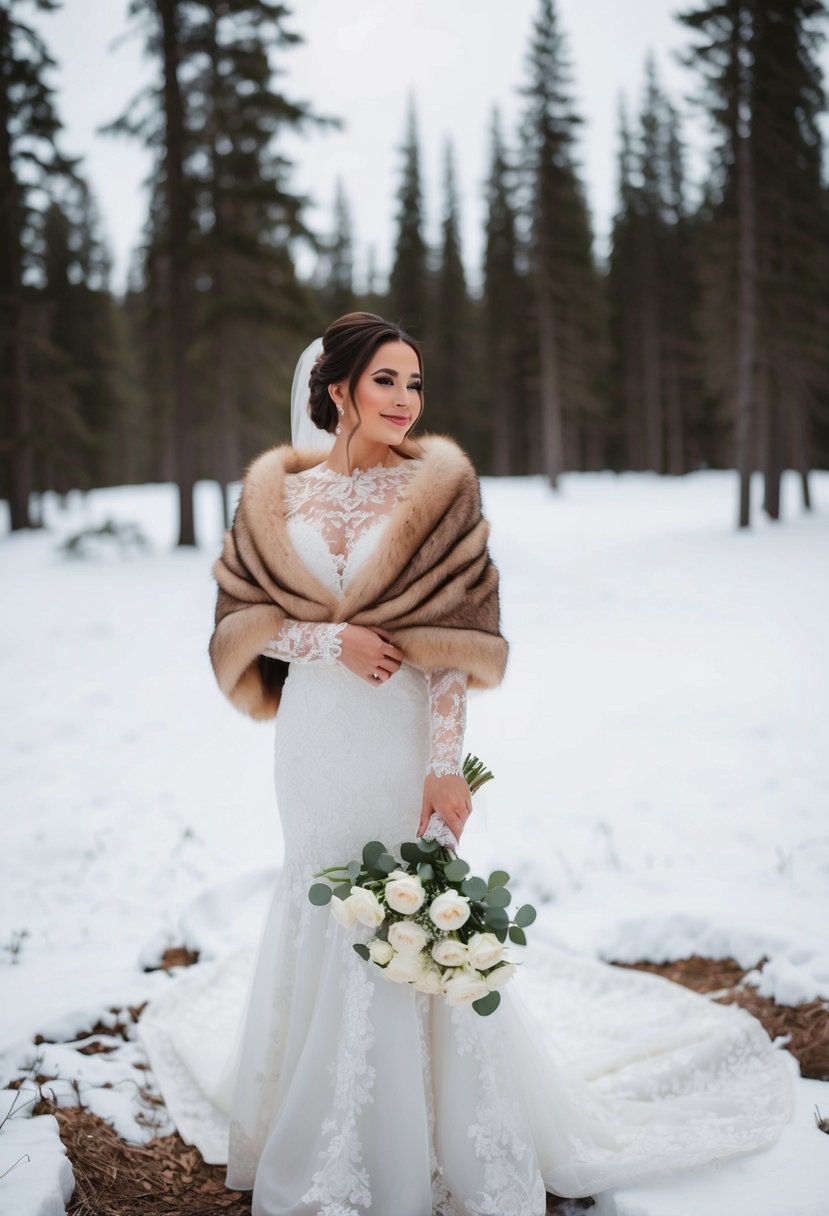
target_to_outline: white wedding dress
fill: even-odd
[[[374,933],[361,925],[348,930],[306,896],[317,870],[358,856],[364,842],[377,838],[393,850],[416,834],[425,771],[460,771],[467,680],[461,671],[426,672],[407,662],[385,682],[375,686],[337,662],[341,626],[286,622],[266,653],[291,660],[275,725],[275,780],[285,856],[256,948],[180,972],[146,1008],[136,1028],[171,1116],[186,1141],[196,1144],[207,1162],[227,1164],[227,1186],[252,1190],[252,1216],[542,1216],[546,1191],[573,1198],[771,1145],[790,1118],[796,1063],[747,1012],[725,1007],[660,977],[529,944],[496,1012],[488,1017],[388,980],[351,948]],[[317,579],[339,593],[382,539],[385,523],[408,483],[413,463],[341,473],[315,468],[286,477],[286,514],[291,541]]]

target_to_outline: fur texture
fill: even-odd
[[[491,688],[502,682],[509,648],[500,631],[499,574],[488,552],[489,523],[482,517],[479,478],[466,452],[448,435],[426,434],[417,440],[423,463],[410,480],[393,511],[381,543],[364,562],[340,598],[333,594],[309,572],[292,545],[285,523],[283,491],[284,475],[308,468],[324,459],[318,451],[296,449],[286,444],[265,451],[248,466],[231,529],[225,533],[222,553],[212,568],[219,588],[209,654],[220,688],[239,710],[259,720],[274,717],[289,664],[260,654],[284,618],[384,627],[408,660],[428,671],[441,667],[454,667],[468,672],[470,688]]]

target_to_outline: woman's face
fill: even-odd
[[[355,394],[362,422],[358,433],[364,440],[393,445],[399,443],[418,418],[422,404],[421,394],[422,382],[417,355],[407,343],[399,341],[388,341],[377,348],[356,384]],[[352,402],[346,398],[347,386],[346,382],[332,387],[335,402],[343,405],[346,410],[341,420],[344,432],[349,430],[359,421]]]

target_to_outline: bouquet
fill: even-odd
[[[525,928],[537,918],[532,904],[522,904],[511,918],[507,910],[512,898],[507,887],[509,873],[495,869],[487,880],[470,874],[470,866],[449,847],[425,835],[418,840],[403,842],[398,859],[377,839],[364,844],[361,859],[319,870],[307,896],[314,905],[329,905],[338,922],[349,928],[358,922],[377,930],[368,943],[354,943],[353,948],[364,960],[378,966],[389,981],[410,984],[420,991],[443,996],[451,1006],[470,1003],[479,1015],[489,1015],[500,1005],[500,988],[515,974],[516,964],[510,959],[507,942],[526,946]],[[462,772],[473,793],[493,776],[476,756],[466,755]]]

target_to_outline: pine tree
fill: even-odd
[[[468,395],[473,381],[471,352],[469,303],[461,247],[459,207],[456,187],[452,143],[447,139],[444,151],[444,207],[441,228],[440,260],[434,276],[434,306],[430,328],[428,381],[430,429],[447,432],[461,438],[473,449],[477,446],[469,429]]]
[[[343,182],[339,177],[336,182],[335,190],[333,231],[323,250],[318,275],[320,280],[318,290],[326,324],[331,320],[355,310],[354,273],[354,255],[351,216]]]
[[[139,136],[162,152],[153,200],[148,238],[148,284],[161,306],[150,314],[166,343],[172,380],[173,446],[180,501],[180,544],[193,544],[192,490],[200,456],[203,469],[215,471],[224,490],[251,448],[272,440],[277,388],[289,382],[298,336],[308,331],[314,320],[312,293],[295,275],[290,246],[299,239],[317,243],[301,217],[308,200],[291,192],[287,180],[291,166],[276,145],[282,130],[337,122],[314,115],[306,103],[294,102],[274,90],[270,51],[296,44],[301,38],[285,28],[288,8],[268,0],[132,0],[131,13],[150,17],[147,48],[161,65],[162,86],[154,86],[107,129]],[[164,431],[161,447],[170,449]]]
[[[578,177],[573,146],[581,119],[574,111],[569,94],[570,75],[563,38],[551,0],[540,0],[528,58],[529,83],[520,91],[528,99],[522,127],[524,181],[524,208],[526,213],[538,349],[541,420],[540,446],[543,470],[554,488],[563,469],[601,462],[601,437],[606,425],[603,391],[608,348],[601,282],[592,255],[592,234],[584,188]]]
[[[682,143],[677,114],[661,90],[652,56],[647,56],[644,106],[636,139],[630,133],[623,105],[620,112],[619,201],[614,221],[608,282],[614,342],[613,411],[616,418],[612,441],[616,465],[679,474],[686,470],[689,458],[698,456],[698,380],[699,346],[695,324],[696,288],[693,269],[693,229],[688,217]]]
[[[826,323],[826,206],[820,175],[822,152],[817,116],[826,105],[814,52],[823,35],[818,26],[828,12],[822,0],[723,0],[680,14],[680,20],[703,39],[685,58],[703,74],[707,91],[702,99],[720,136],[705,214],[705,320],[711,382],[733,427],[739,483],[738,526],[750,524],[750,483],[754,469],[764,469],[764,508],[772,519],[778,519],[780,473],[788,464],[800,470],[805,505],[809,505],[808,474],[811,459],[809,427],[827,384]]]
[[[33,381],[31,360],[41,341],[29,291],[24,285],[25,274],[33,268],[32,243],[39,216],[30,198],[38,190],[50,197],[54,183],[75,178],[76,161],[63,156],[56,146],[60,125],[53,103],[53,91],[44,78],[55,65],[39,35],[17,16],[20,0],[9,0],[0,7],[0,429],[7,438],[3,453],[3,479],[6,484],[12,530],[32,526],[29,497],[34,487],[37,428],[37,386]],[[50,0],[33,0],[38,10],[51,13],[58,6]]]
[[[486,191],[487,209],[483,280],[484,284],[484,344],[488,407],[491,423],[491,466],[494,474],[501,475],[525,471],[522,458],[527,444],[525,399],[519,354],[526,306],[522,280],[518,268],[514,171],[508,160],[501,133],[499,112],[496,107],[492,113],[490,164]]]
[[[416,338],[421,338],[425,332],[428,312],[428,264],[427,249],[423,233],[423,209],[419,149],[414,98],[410,96],[405,140],[402,149],[404,161],[402,178],[397,197],[399,203],[397,236],[389,284],[388,303],[392,319],[400,323]]]

